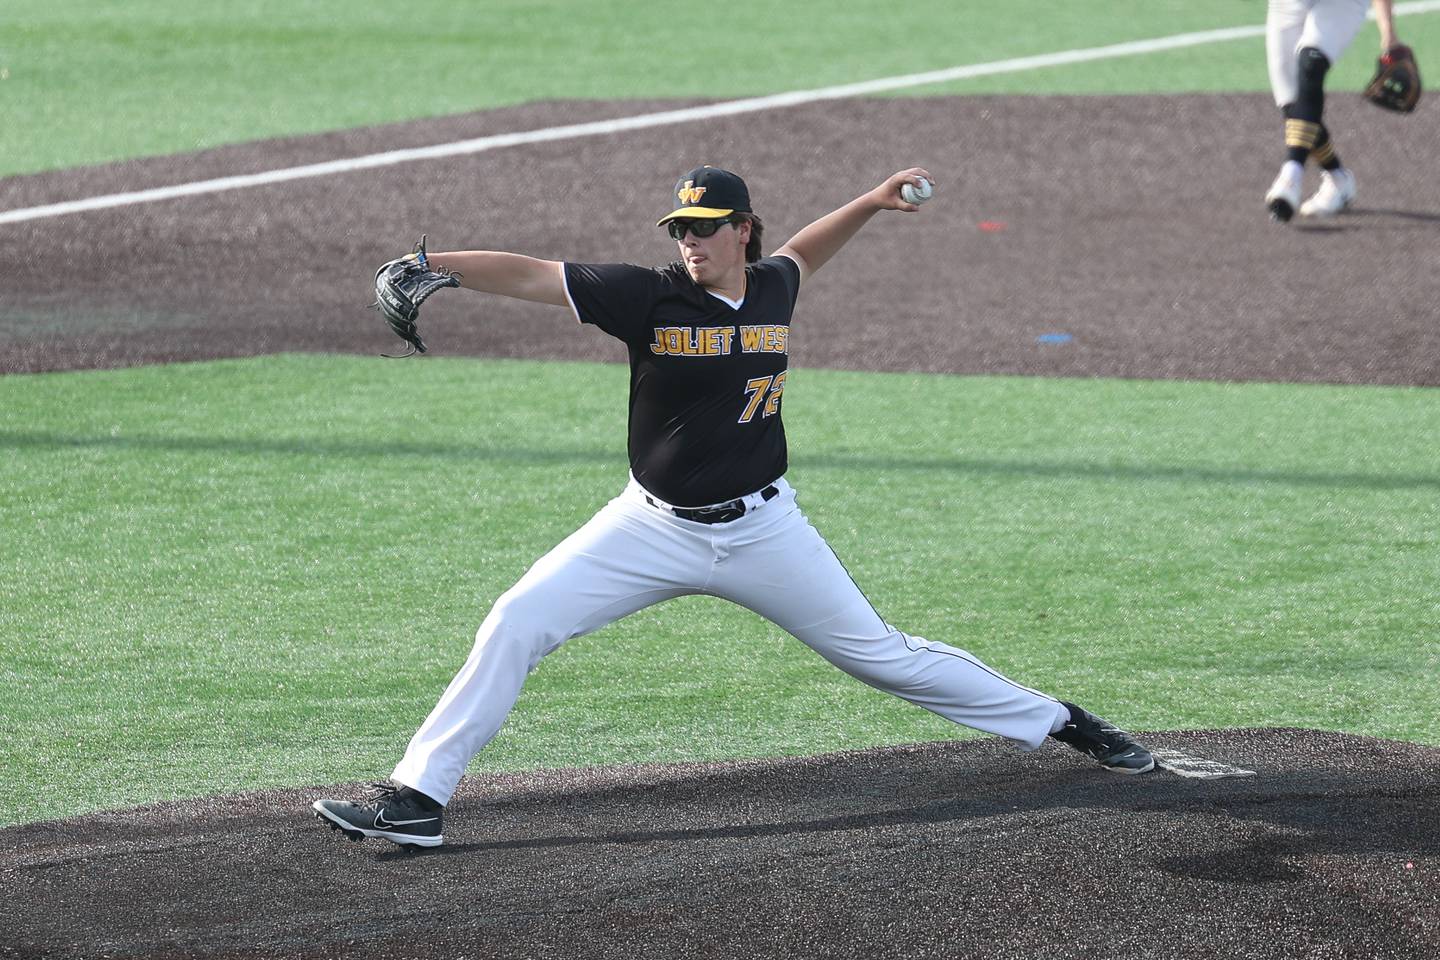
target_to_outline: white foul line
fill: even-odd
[[[511,146],[604,135],[781,108],[947,82],[1150,53],[1261,36],[1265,33],[1264,25],[1247,25],[944,69],[804,91],[797,91],[628,117],[498,135],[280,169],[0,212],[0,224],[23,222],[74,213],[147,203],[369,169],[416,161],[485,152]],[[1440,0],[1396,4],[1395,14],[1440,11]]]

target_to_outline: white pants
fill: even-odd
[[[624,492],[540,560],[496,603],[479,629],[473,651],[411,741],[392,777],[445,804],[472,758],[495,736],[517,699],[526,676],[542,658],[565,643],[657,602],[700,593],[729,599],[774,622],[851,676],[966,726],[1007,737],[1028,750],[1041,745],[1063,709],[1056,700],[1008,680],[961,649],[908,635],[883,622],[797,504],[794,491],[783,479],[776,482],[781,494],[733,522],[709,525],[683,520],[645,502],[645,493],[633,479]]]
[[[1320,50],[1332,64],[1336,63],[1357,35],[1365,20],[1370,4],[1367,0],[1269,0],[1266,28],[1267,59],[1272,90],[1277,106],[1283,107],[1297,99],[1299,78],[1297,51],[1303,47],[1313,47]]]

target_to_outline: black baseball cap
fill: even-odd
[[[706,165],[692,170],[682,175],[675,185],[674,195],[680,206],[657,222],[657,227],[677,218],[696,219],[717,219],[727,217],[737,212],[751,213],[748,189],[742,178],[735,174],[719,168]]]

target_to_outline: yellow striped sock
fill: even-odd
[[[1294,119],[1287,119],[1285,129],[1285,144],[1287,148],[1299,148],[1307,150],[1313,149],[1319,137],[1321,128],[1318,123],[1310,121]]]

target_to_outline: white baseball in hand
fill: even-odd
[[[933,195],[933,188],[930,182],[924,177],[917,177],[918,185],[907,183],[902,184],[900,191],[902,199],[908,203],[918,205],[923,203]]]

